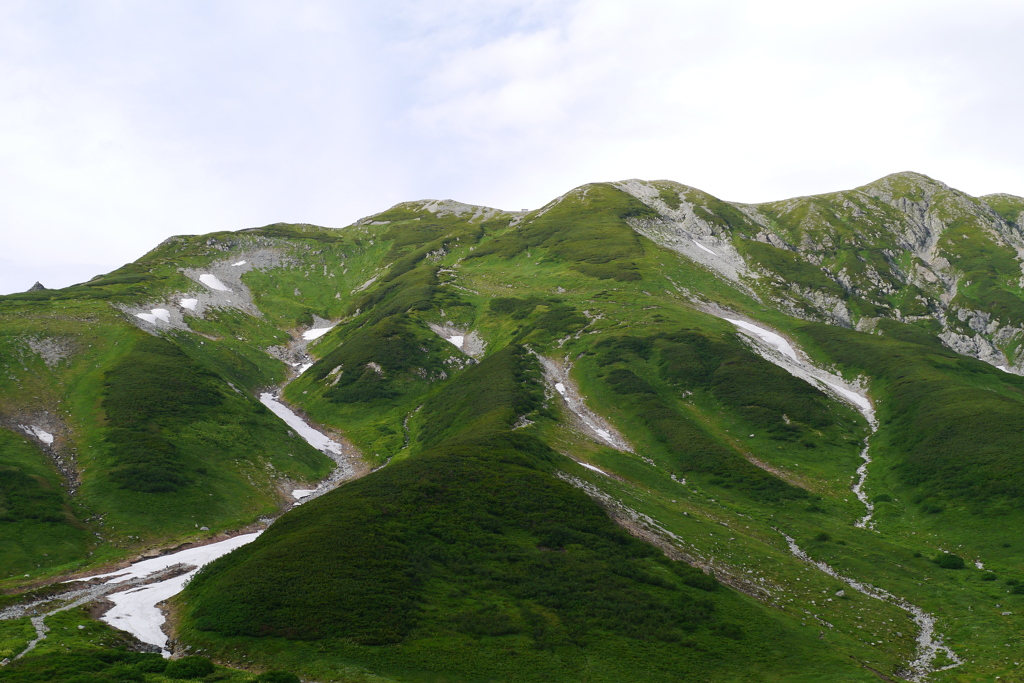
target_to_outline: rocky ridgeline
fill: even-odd
[[[1024,199],[1004,194],[975,198],[919,173],[898,173],[853,190],[754,205],[722,201],[697,189],[671,182],[625,181],[616,185],[656,211],[658,216],[631,219],[639,233],[696,261],[759,299],[793,316],[871,331],[882,317],[907,322],[935,320],[940,338],[950,349],[1024,375],[1024,356],[1015,349],[1024,336],[1024,321],[986,309],[991,290],[1020,300],[1016,292],[1024,282],[1024,235],[1019,224]],[[1016,267],[993,274],[987,264],[997,258]],[[981,274],[971,267],[971,260],[983,264]],[[770,245],[771,251],[751,243]]]

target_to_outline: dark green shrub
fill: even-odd
[[[1017,595],[1024,595],[1024,584],[1017,584],[1011,588],[1010,593]]]
[[[888,502],[892,502],[893,498],[887,494],[879,494],[874,498],[874,502],[877,503]]]
[[[994,581],[998,578],[997,577],[994,573],[989,572],[989,573],[984,574],[981,578],[982,581]]]
[[[934,561],[940,568],[956,570],[964,569],[965,565],[964,561],[961,557],[948,553],[944,553],[938,556]]]
[[[258,676],[254,679],[254,683],[300,683],[300,679],[294,674],[282,671],[268,671]]]
[[[119,683],[143,683],[146,677],[135,667],[125,664],[118,664],[104,671],[104,675]]]
[[[825,532],[821,532],[814,537],[814,540],[820,542],[827,542],[831,540],[831,536]]]
[[[178,680],[192,679],[204,677],[214,672],[214,664],[207,658],[199,656],[187,656],[167,663],[164,673],[166,677]]]

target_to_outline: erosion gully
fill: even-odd
[[[750,339],[752,348],[767,360],[854,406],[867,420],[870,432],[866,438],[860,456],[863,462],[856,471],[856,478],[851,490],[865,506],[865,515],[855,522],[856,527],[868,530],[876,530],[873,519],[874,507],[865,490],[871,458],[870,453],[870,441],[878,426],[873,406],[867,396],[864,388],[851,385],[840,377],[815,366],[786,339],[781,335],[745,320],[728,316],[719,311],[710,311],[734,325]],[[885,590],[843,575],[827,564],[812,558],[785,532],[775,529],[785,540],[792,555],[820,571],[871,598],[891,604],[909,613],[918,628],[916,656],[900,674],[910,681],[923,681],[932,673],[960,666],[964,662],[952,649],[942,644],[941,638],[935,634],[936,617],[908,601]],[[938,654],[944,654],[951,663],[941,667],[934,666]]]
[[[857,469],[851,491],[864,506],[866,513],[853,524],[858,528],[875,531],[874,507],[865,490],[871,462],[870,441],[878,426],[873,406],[864,388],[850,383],[839,376],[817,367],[782,335],[723,310],[708,306],[707,311],[733,324],[750,342],[751,347],[764,358],[831,395],[854,406],[867,420],[869,431],[860,454],[862,463]],[[905,599],[868,583],[845,576],[826,563],[811,558],[788,534],[776,528],[776,532],[784,538],[791,554],[821,572],[870,598],[891,604],[909,613],[918,630],[914,657],[899,674],[910,681],[925,681],[930,674],[959,666],[964,662],[952,649],[944,645],[935,632],[936,617]],[[561,395],[576,428],[597,440],[623,451],[635,451],[611,424],[586,407],[585,400],[569,377],[570,368],[567,363],[539,356],[548,386]],[[585,490],[630,527],[639,527],[644,536],[671,554],[698,566],[703,566],[701,558],[680,551],[682,540],[648,517],[626,507],[592,485],[569,475],[563,475],[566,480]],[[731,574],[726,582],[740,590],[757,595],[760,587]],[[935,666],[935,660],[942,653],[951,663],[941,667]],[[614,476],[587,463],[577,462],[606,476]]]
[[[165,616],[157,605],[179,593],[199,569],[216,559],[256,539],[261,532],[236,535],[221,541],[195,547],[137,562],[124,569],[65,582],[76,585],[42,599],[9,607],[0,612],[0,621],[30,616],[37,635],[14,659],[22,658],[45,639],[49,630],[45,622],[47,617],[102,598],[114,604],[101,618],[105,622],[134,636],[169,658],[168,637],[163,630]],[[263,392],[258,399],[303,439],[332,459],[336,465],[330,475],[313,490],[297,489],[291,493],[300,505],[329,491],[357,474],[357,454],[312,426],[280,400],[281,385],[277,392]],[[309,367],[309,363],[293,363],[296,377]],[[305,340],[315,338],[316,329],[303,334]]]

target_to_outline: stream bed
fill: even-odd
[[[167,649],[168,639],[162,628],[166,619],[157,605],[179,593],[200,568],[220,557],[256,539],[261,532],[239,535],[217,542],[190,548],[134,563],[128,567],[104,574],[72,580],[67,583],[91,582],[88,587],[70,587],[67,591],[30,604],[19,605],[0,611],[0,619],[12,619],[30,616],[37,636],[16,658],[23,656],[45,638],[49,629],[45,625],[46,617],[104,597],[114,605],[100,618],[115,628],[129,632],[141,641],[159,648],[165,658],[171,655]],[[339,483],[353,477],[356,471],[344,446],[312,427],[270,393],[263,393],[259,400],[309,444],[334,460],[336,467],[314,490],[300,489],[294,490],[292,496],[305,502],[335,488]],[[100,579],[108,579],[96,585]]]

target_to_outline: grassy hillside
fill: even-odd
[[[615,526],[599,506],[578,490],[550,475],[563,459],[527,430],[509,431],[519,415],[535,416],[543,398],[536,360],[520,347],[507,347],[471,369],[424,404],[423,451],[301,507],[273,526],[254,543],[204,569],[182,599],[189,640],[225,654],[241,648],[274,662],[287,662],[318,678],[362,667],[383,675],[420,680],[695,680],[731,680],[739,670],[779,681],[799,674],[804,681],[848,671],[847,681],[862,678],[857,669],[823,647],[802,646],[798,628],[682,562],[673,561]],[[786,644],[764,648],[769,634]]]
[[[1019,197],[974,198],[918,174],[896,174],[855,190],[753,206],[729,203],[670,181],[592,184],[575,189],[536,211],[512,213],[448,202],[407,202],[341,230],[282,223],[234,233],[171,238],[137,262],[78,287],[0,298],[0,489],[0,581],[10,589],[64,571],[203,536],[279,513],[284,491],[321,479],[330,464],[258,404],[258,394],[272,388],[314,422],[344,435],[376,471],[284,514],[258,540],[208,567],[176,604],[179,642],[233,664],[294,670],[317,680],[889,680],[978,681],[1015,676],[1024,606],[1024,539],[1020,510],[1021,341]],[[799,356],[864,388],[878,416],[878,430],[828,386],[798,378],[721,316],[746,319],[787,336]],[[935,637],[952,650],[922,651],[910,605],[935,618]],[[30,436],[19,425],[35,426],[55,436],[52,445]],[[332,329],[311,342],[301,335],[311,327]]]

